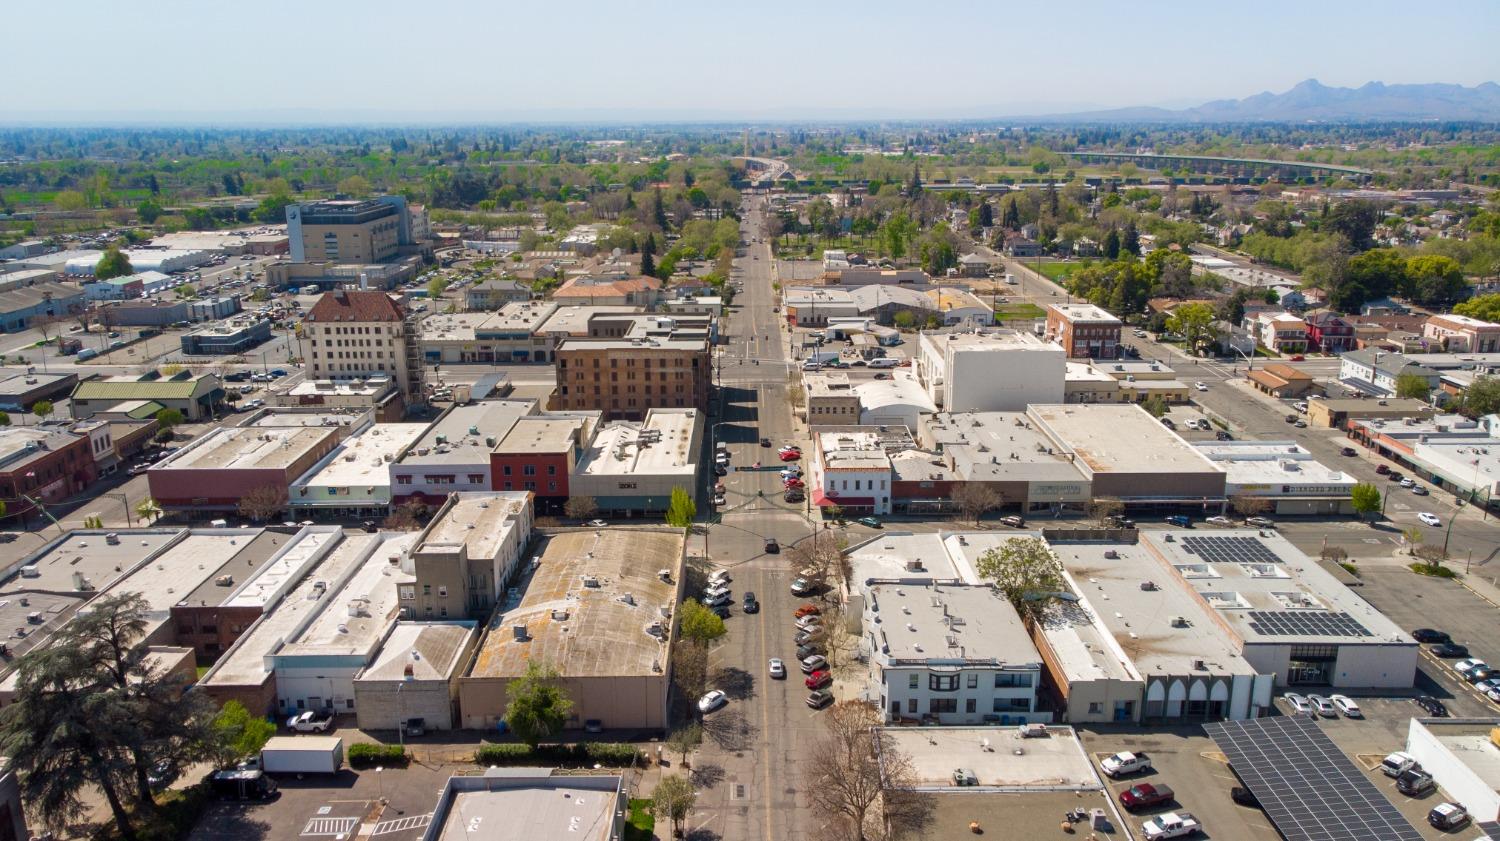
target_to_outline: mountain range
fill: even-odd
[[[1052,121],[1151,122],[1187,123],[1202,122],[1386,121],[1500,121],[1500,85],[1489,81],[1470,88],[1455,84],[1385,84],[1372,81],[1358,88],[1330,87],[1310,78],[1283,93],[1264,92],[1242,99],[1215,100],[1198,106],[1182,109],[1138,107],[1050,115],[1039,119]]]

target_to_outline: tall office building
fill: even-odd
[[[291,262],[381,263],[402,255],[403,248],[420,244],[416,233],[426,231],[425,213],[419,208],[409,207],[402,196],[383,196],[366,200],[337,200],[288,205],[286,209]],[[414,231],[414,214],[419,224]]]
[[[412,403],[421,396],[420,360],[413,359],[416,348],[415,329],[396,300],[383,291],[337,289],[322,296],[304,319],[301,344],[308,378],[314,380],[344,380],[377,376],[391,377]]]

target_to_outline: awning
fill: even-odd
[[[819,489],[814,489],[812,493],[812,499],[815,504],[821,507],[831,506],[835,505],[845,507],[856,506],[873,507],[875,503],[874,498],[866,497],[846,497],[830,495]]]

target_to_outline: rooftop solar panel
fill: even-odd
[[[1252,792],[1286,841],[1418,841],[1422,836],[1374,784],[1324,733],[1314,721],[1298,717],[1276,716],[1258,719],[1204,724],[1205,731],[1215,740],[1244,784]]]
[[[1247,614],[1250,628],[1257,633],[1269,636],[1333,636],[1372,637],[1373,633],[1346,613],[1325,611],[1251,611]]]
[[[1208,536],[1187,536],[1180,539],[1187,553],[1196,555],[1211,563],[1279,563],[1280,559],[1260,540],[1255,537]]]

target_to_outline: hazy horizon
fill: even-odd
[[[1038,8],[941,0],[918,7],[879,0],[852,9],[775,0],[752,7],[710,8],[651,0],[629,7],[586,0],[563,7],[439,3],[417,8],[384,0],[295,3],[273,0],[251,7],[206,6],[184,0],[138,4],[83,2],[21,5],[9,12],[8,66],[28,69],[0,91],[0,124],[226,124],[595,122],[599,123],[990,119],[1145,106],[1176,108],[1288,89],[1309,77],[1334,87],[1358,87],[1368,82],[1478,84],[1500,78],[1500,12],[1487,0],[1458,0],[1432,15],[1412,14],[1410,5],[1387,2],[1309,4],[1272,0],[1253,10],[1169,1],[1121,17],[1118,5],[1089,1]]]

